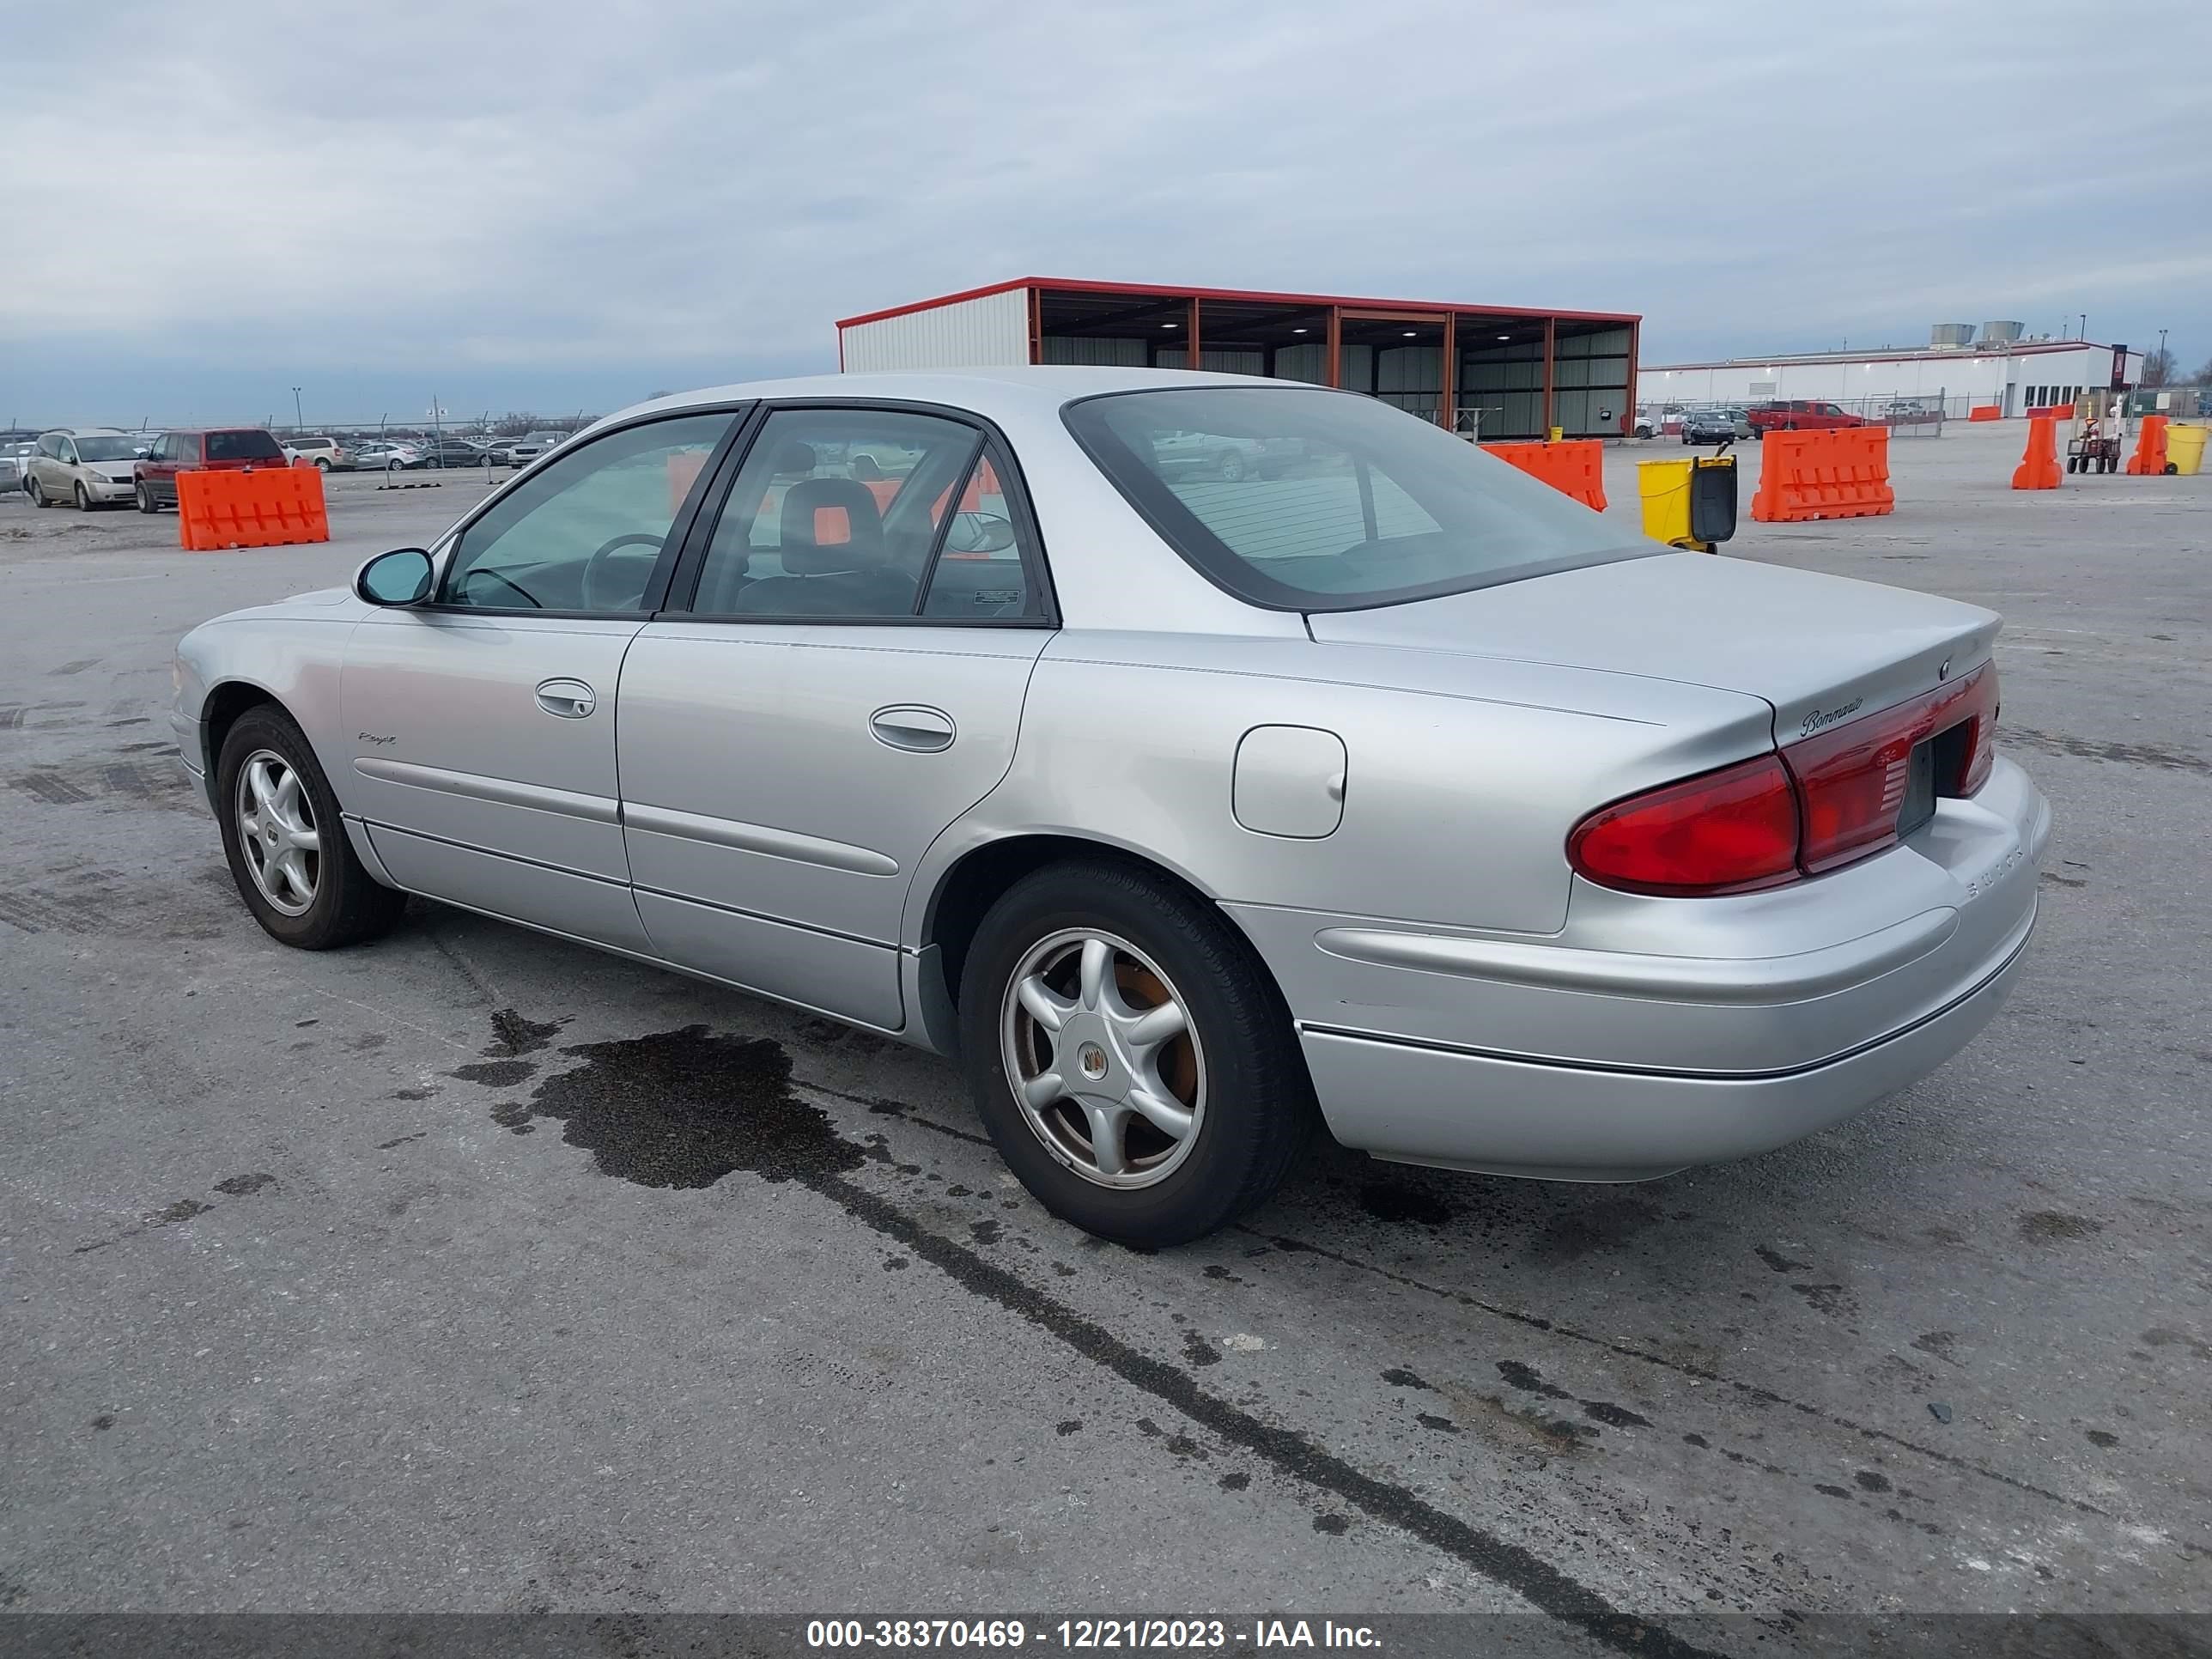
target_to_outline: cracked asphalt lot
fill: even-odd
[[[1046,1217],[1001,1170],[947,1064],[733,994],[423,903],[382,944],[318,957],[266,940],[235,899],[210,821],[175,773],[161,717],[173,638],[217,611],[343,579],[366,553],[426,538],[472,499],[469,485],[389,495],[337,480],[332,545],[188,556],[164,520],[0,508],[0,1603],[15,1610],[1188,1612],[1520,1610],[1573,1648],[1680,1651],[1698,1614],[1748,1612],[1740,1646],[1787,1644],[1794,1616],[1831,1612],[2212,1612],[2212,1154],[2204,986],[2212,719],[2207,605],[2212,479],[2070,478],[2054,498],[2004,489],[2020,435],[2014,424],[1896,446],[1897,514],[1857,524],[1750,526],[1730,552],[1929,588],[2003,610],[2004,738],[2057,807],[2040,932],[2011,1003],[1981,1041],[1927,1081],[1844,1127],[1765,1158],[1628,1188],[1547,1186],[1392,1168],[1325,1148],[1245,1227],[1159,1255],[1103,1247]],[[1632,514],[1634,453],[1621,453],[1609,494]]]

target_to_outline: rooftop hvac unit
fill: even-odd
[[[1962,349],[1971,344],[1974,337],[1974,325],[1963,324],[1938,324],[1931,326],[1930,347],[1940,349]]]
[[[1984,344],[2008,344],[2019,342],[2024,331],[2024,325],[2017,321],[1987,321],[1983,324],[1981,338]]]

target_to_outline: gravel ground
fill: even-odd
[[[210,821],[177,774],[161,716],[173,639],[206,615],[343,578],[365,554],[434,535],[481,484],[381,493],[368,477],[334,479],[330,545],[185,556],[173,520],[0,507],[0,1603],[21,1610],[925,1611],[1516,1610],[1565,1645],[1635,1645],[1614,1616],[1753,1612],[1740,1645],[1787,1639],[1783,1614],[1917,1611],[2212,1612],[2212,1189],[2204,854],[2212,787],[2212,479],[2072,478],[2054,495],[2007,490],[2023,430],[2012,423],[1894,446],[1895,516],[1796,527],[1750,525],[1728,551],[1968,598],[2006,612],[2004,740],[2057,807],[2041,932],[2008,1006],[1982,1039],[1929,1080],[1844,1127],[1770,1157],[1632,1188],[1577,1188],[1407,1170],[1325,1150],[1248,1226],[1157,1256],[1102,1247],[1046,1217],[1001,1171],[947,1064],[741,996],[427,904],[378,946],[310,957],[267,941],[235,898]],[[1610,457],[1613,511],[1636,514],[1635,461],[1683,453],[1662,441]]]

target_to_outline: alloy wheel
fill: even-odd
[[[241,855],[260,895],[273,908],[287,916],[303,915],[314,902],[320,873],[322,851],[313,806],[300,775],[289,761],[272,750],[260,749],[250,755],[239,772],[235,805]]]
[[[1146,1188],[1166,1179],[1188,1158],[1203,1127],[1206,1100],[1205,1054],[1182,998],[1157,965],[1123,938],[1089,928],[1054,933],[1029,949],[1007,981],[1000,1021],[1005,1071],[1027,1125],[1056,1160],[1092,1184],[1119,1189]]]

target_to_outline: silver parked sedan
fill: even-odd
[[[1046,368],[803,380],[665,398],[607,418],[483,502],[433,548],[385,553],[338,589],[219,617],[181,642],[173,722],[249,909],[279,941],[321,949],[376,935],[411,892],[744,988],[961,1058],[995,1145],[1041,1202],[1082,1228],[1132,1243],[1191,1239],[1264,1199],[1314,1127],[1383,1158],[1539,1177],[1619,1182],[1765,1151],[1833,1123],[1929,1073],[1992,1018],[2023,955],[2050,813],[2026,775],[1995,754],[1996,616],[1967,605],[1802,571],[1662,549],[1422,421],[1356,395],[1243,376]],[[1279,456],[1267,470],[1166,465],[1196,434],[1218,453]]]

